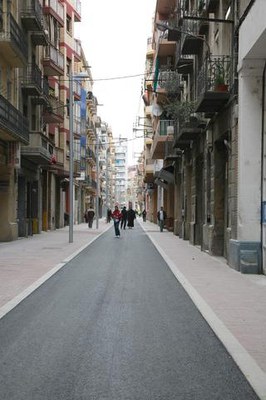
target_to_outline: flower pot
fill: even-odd
[[[228,85],[224,84],[216,84],[214,90],[220,92],[228,92]]]

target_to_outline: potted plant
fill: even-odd
[[[214,89],[215,91],[226,92],[228,91],[228,86],[225,81],[225,74],[224,67],[220,61],[219,63],[217,63],[215,70],[214,85]]]

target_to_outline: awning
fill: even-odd
[[[158,177],[159,179],[167,182],[168,183],[173,183],[174,181],[174,166],[172,163],[171,165],[164,167],[159,171]]]

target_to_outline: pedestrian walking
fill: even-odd
[[[88,227],[91,228],[92,228],[94,216],[95,216],[95,213],[92,207],[91,207],[87,209],[84,215],[85,221],[88,223]]]
[[[111,221],[112,216],[112,212],[110,208],[108,208],[107,211],[107,223],[110,223]]]
[[[115,235],[118,239],[120,236],[120,231],[119,227],[120,221],[122,217],[122,215],[120,211],[119,210],[118,206],[116,204],[115,209],[112,214],[112,216],[114,223]]]
[[[133,210],[131,205],[129,205],[129,208],[127,212],[127,221],[128,221],[127,225],[129,229],[132,229],[134,226],[134,221],[136,218],[136,212]]]
[[[146,222],[146,210],[144,209],[142,213],[143,221],[144,222]]]
[[[165,221],[167,217],[165,210],[164,211],[163,206],[161,206],[159,211],[157,212],[157,216],[158,222],[160,229],[161,232],[163,232],[163,228],[164,228]]]
[[[127,216],[127,212],[126,207],[125,205],[122,209],[121,214],[122,214],[121,221],[121,229],[125,229],[126,228]]]

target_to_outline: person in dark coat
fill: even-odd
[[[158,222],[160,229],[161,232],[163,232],[164,224],[165,226],[165,221],[167,217],[166,211],[164,210],[163,206],[161,206],[159,211],[157,212],[157,216]]]
[[[88,223],[88,227],[92,229],[93,221],[95,214],[94,210],[91,207],[87,209],[84,216],[85,217],[85,221]]]
[[[143,221],[144,222],[146,222],[146,210],[144,209],[142,213]]]
[[[133,210],[131,205],[130,205],[128,210],[127,213],[127,221],[128,221],[127,225],[129,229],[132,229],[134,226],[134,221],[136,218],[136,214],[134,210]]]
[[[108,208],[107,213],[107,223],[110,223],[112,216],[112,212],[110,208]]]
[[[125,229],[126,228],[127,216],[127,211],[125,206],[124,206],[121,212],[122,216],[121,221],[121,229]]]

